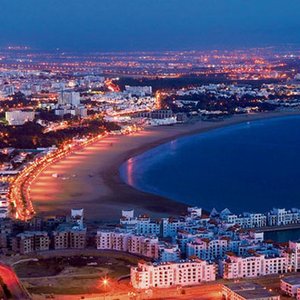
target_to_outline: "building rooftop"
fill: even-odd
[[[285,277],[281,279],[282,281],[287,283],[291,285],[300,285],[300,275],[297,275],[293,276]]]
[[[243,282],[239,283],[228,283],[223,285],[228,288],[245,299],[265,299],[263,298],[269,299],[269,297],[273,297],[278,295],[277,294],[273,292],[266,289],[260,285],[255,283],[247,282]]]
[[[259,289],[250,290],[240,291],[236,292],[237,294],[241,296],[245,299],[270,299],[270,297],[279,296],[275,293],[262,288]]]

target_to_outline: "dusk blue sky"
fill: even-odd
[[[300,0],[151,0],[0,0],[0,46],[15,45],[28,45],[36,48],[47,49],[62,48],[60,49],[85,51],[94,50],[103,51],[120,50],[167,50],[221,48],[237,48],[253,46],[282,45],[286,43],[300,45]]]

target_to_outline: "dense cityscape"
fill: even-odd
[[[300,209],[277,208],[267,212],[254,212],[235,214],[228,209],[208,212],[203,208],[190,207],[185,215],[152,219],[144,213],[135,218],[133,210],[123,210],[119,224],[113,230],[111,222],[95,226],[84,213],[84,209],[74,208],[70,215],[40,216],[36,209],[31,193],[31,186],[47,168],[68,156],[110,136],[133,135],[150,127],[183,126],[200,121],[210,123],[221,122],[236,115],[245,116],[266,113],[298,113],[300,105],[300,54],[296,51],[287,53],[268,49],[252,49],[248,51],[201,52],[127,53],[92,54],[81,56],[64,53],[42,54],[27,48],[10,47],[1,51],[1,115],[1,255],[31,257],[41,252],[50,253],[57,251],[85,250],[120,252],[138,257],[139,261],[131,266],[130,281],[125,284],[128,298],[136,298],[141,293],[156,294],[152,289],[197,286],[207,282],[217,282],[222,278],[229,280],[267,276],[278,276],[281,280],[281,293],[295,295],[300,279],[284,275],[299,271],[300,244],[296,241],[282,243],[264,239],[264,231],[300,228]],[[235,299],[248,291],[258,296],[279,299],[279,285],[266,290],[262,284],[252,283],[229,283],[220,288],[218,293],[228,299]],[[58,180],[70,180],[61,173],[51,173],[52,177]],[[177,290],[177,297],[186,290]]]
[[[284,6],[278,1],[193,0],[151,1],[138,0],[82,1],[27,1],[11,0],[0,3],[0,299],[34,300],[51,299],[66,300],[85,299],[114,300],[155,299],[300,300],[300,191],[299,187],[300,74],[299,3],[294,0]]]

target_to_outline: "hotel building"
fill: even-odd
[[[131,282],[133,287],[137,289],[146,289],[154,287],[161,288],[168,288],[174,286],[179,286],[196,285],[203,282],[214,281],[216,278],[216,265],[197,259],[193,260],[176,262],[172,263],[158,263],[160,264],[152,263],[140,262],[137,267],[131,267]]]

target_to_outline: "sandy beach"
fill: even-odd
[[[92,222],[117,221],[121,214],[121,210],[132,208],[138,213],[147,213],[155,217],[177,215],[185,211],[186,205],[172,200],[138,191],[121,181],[119,174],[119,167],[124,161],[149,149],[182,136],[198,133],[234,124],[261,119],[296,114],[285,112],[273,112],[249,115],[237,115],[222,121],[215,122],[201,121],[191,124],[180,124],[172,126],[153,127],[128,136],[114,136],[108,137],[81,151],[76,152],[42,172],[31,187],[31,194],[36,211],[44,215],[67,214],[71,208],[84,208],[87,221]],[[58,178],[52,175],[58,173]]]

